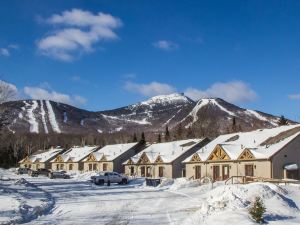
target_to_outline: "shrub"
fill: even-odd
[[[253,204],[249,210],[249,212],[254,221],[256,221],[258,223],[262,223],[264,222],[263,215],[266,211],[266,209],[262,200],[260,197],[256,197],[254,202],[253,203]]]

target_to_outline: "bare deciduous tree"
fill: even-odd
[[[4,103],[4,102],[12,100],[16,98],[17,94],[17,87],[12,84],[6,82],[2,80],[0,80],[0,104]]]

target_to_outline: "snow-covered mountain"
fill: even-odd
[[[202,99],[196,102],[181,94],[172,94],[170,95],[162,95],[154,97],[142,102],[113,110],[95,112],[79,109],[69,105],[46,100],[28,100],[8,102],[0,105],[1,116],[7,118],[8,124],[5,129],[13,133],[72,133],[76,134],[85,133],[111,133],[121,131],[163,131],[167,124],[171,129],[176,127],[180,124],[186,128],[191,127],[207,130],[216,129],[221,133],[226,133],[231,129],[234,119],[239,129],[246,130],[250,130],[260,128],[277,126],[278,117],[252,110],[244,109],[229,103],[221,99]]]

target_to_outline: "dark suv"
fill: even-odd
[[[38,175],[49,176],[49,174],[51,171],[47,169],[43,168],[41,168],[37,170]]]

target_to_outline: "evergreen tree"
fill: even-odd
[[[187,138],[195,138],[195,135],[190,125],[187,132]]]
[[[279,120],[278,123],[279,127],[280,126],[288,125],[288,120],[282,115]]]
[[[263,217],[263,215],[266,211],[266,209],[261,198],[260,197],[256,197],[256,198],[252,206],[249,210],[249,212],[254,221],[256,221],[258,223],[262,223],[264,222]]]
[[[160,143],[161,143],[162,139],[161,141],[161,134],[159,132],[157,142]]]
[[[234,117],[233,116],[232,123],[232,132],[236,132],[237,130],[236,122],[236,118]]]
[[[133,138],[133,142],[137,142],[137,138],[136,133],[134,133]]]
[[[165,135],[165,139],[166,143],[168,141],[170,141],[170,133],[167,125],[166,128]]]
[[[142,131],[140,143],[145,144],[146,142],[144,131],[143,133]]]
[[[176,133],[176,138],[177,140],[181,140],[183,135],[183,131],[182,124],[180,123],[177,128]]]

